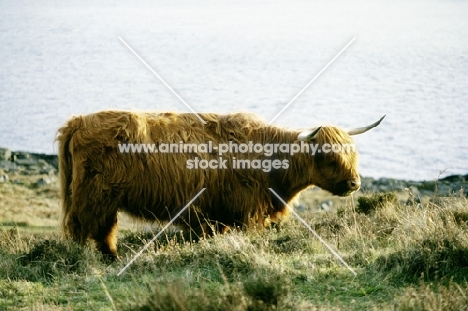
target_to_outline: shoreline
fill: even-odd
[[[383,177],[377,178],[361,176],[361,191],[366,192],[384,192],[401,191],[408,189],[415,195],[434,195],[437,184],[437,194],[445,196],[455,193],[462,194],[468,197],[468,174],[464,175],[450,175],[439,179],[416,181],[418,180],[412,180],[389,178]],[[11,151],[10,149],[0,147],[0,183],[7,182],[12,177],[18,175],[41,175],[56,176],[58,171],[58,156],[53,154],[47,154],[17,151]]]

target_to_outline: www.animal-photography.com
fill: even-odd
[[[6,1],[1,6],[0,92],[0,310],[468,310],[468,147],[466,138],[468,68],[465,19],[468,4],[460,1],[302,1],[136,1]]]

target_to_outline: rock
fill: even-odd
[[[391,190],[391,189],[388,185],[381,184],[378,188],[380,192],[386,192]]]
[[[9,172],[14,171],[18,169],[17,164],[13,162],[7,161],[2,160],[1,162],[0,160],[0,169],[5,170],[3,171]]]
[[[295,205],[294,204],[293,208],[298,211],[303,211],[307,209],[307,206],[300,203]]]
[[[37,162],[35,159],[31,159],[27,158],[29,159],[15,159],[14,163],[15,162],[18,165],[27,167],[34,166],[38,163]]]
[[[326,200],[328,201],[321,202],[319,206],[321,210],[327,211],[331,211],[333,208],[333,202],[330,200]]]
[[[32,165],[28,167],[28,172],[29,170],[30,174],[39,174],[40,172],[40,170],[38,166],[36,165]]]
[[[12,152],[12,156],[11,157],[13,162],[16,162],[18,160],[26,160],[30,159],[30,154],[25,152]]]
[[[389,180],[391,179],[387,178],[380,178],[378,181],[378,183],[383,184],[389,184]]]
[[[39,179],[35,182],[36,187],[37,186],[43,186],[51,184],[53,182],[53,178],[49,177],[43,177]]]
[[[423,190],[433,191],[432,192],[435,190],[435,182],[433,181],[423,181],[420,187],[419,188]]]
[[[31,154],[24,152],[12,152],[11,161],[0,160],[0,169],[10,172],[18,172],[23,175],[27,175],[44,174],[51,176],[56,175],[58,168],[53,165],[58,165],[58,161],[57,156],[53,155],[49,155]]]
[[[407,193],[408,191],[409,196],[405,204],[408,205],[412,205],[416,204],[421,203],[421,194],[419,190],[416,186],[409,186],[409,187],[404,189]]]
[[[10,177],[6,174],[2,174],[1,176],[0,174],[0,183],[3,183],[8,182],[9,178]]]
[[[42,160],[43,160],[51,166],[57,171],[58,169],[58,156],[56,155],[41,154],[35,153],[31,153],[31,157],[32,156],[37,159]]]
[[[0,148],[0,161],[9,161],[11,157],[11,151],[9,149],[5,148]]]
[[[57,174],[55,173],[57,173],[55,168],[51,167],[46,167],[48,168],[42,168],[39,173],[42,174],[46,174],[50,176],[53,176]]]
[[[37,166],[41,168],[51,166],[43,159],[38,159],[36,163]]]
[[[39,173],[42,174],[46,174],[50,176],[55,175],[56,173],[56,169],[45,160],[44,159],[40,159],[38,160],[37,161],[37,165],[39,169]]]
[[[437,194],[443,196],[451,195],[453,193],[460,193],[468,196],[468,175],[452,175],[439,180],[419,181],[409,181],[386,178],[375,179],[368,177],[361,177],[361,190],[365,192],[383,192],[406,191],[411,191],[414,196],[433,196],[437,186]]]
[[[372,178],[368,177],[361,177],[361,189],[365,191],[371,191],[373,187],[373,183],[376,181]]]
[[[420,192],[418,188],[415,186],[413,185],[409,187],[408,190],[409,190],[411,195],[415,197],[416,197],[420,196]]]
[[[443,195],[445,196],[450,194],[453,193],[452,187],[450,185],[444,184],[438,184],[437,187],[437,192],[439,195]]]

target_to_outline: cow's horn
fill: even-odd
[[[384,116],[380,118],[381,119],[372,124],[365,127],[362,127],[349,130],[348,133],[350,135],[356,135],[361,134],[379,125],[381,122],[386,116],[385,114]]]
[[[298,135],[298,140],[301,141],[308,141],[314,139],[318,133],[320,131],[321,127],[319,127],[313,130],[306,130],[302,132]]]

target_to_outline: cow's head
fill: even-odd
[[[360,178],[358,172],[358,155],[355,149],[354,141],[351,136],[363,133],[379,125],[385,116],[385,114],[380,120],[368,126],[347,131],[334,127],[320,127],[302,132],[298,136],[298,141],[305,141],[316,146],[314,157],[313,166],[309,169],[310,179],[315,185],[330,192],[335,195],[344,196],[348,195],[360,188]]]

